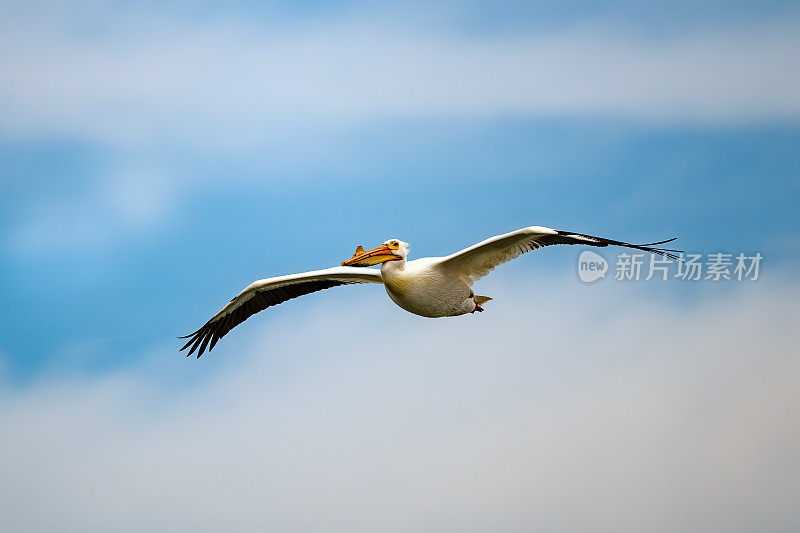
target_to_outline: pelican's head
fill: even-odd
[[[358,246],[355,253],[351,259],[341,262],[342,266],[355,266],[362,267],[371,266],[393,260],[405,260],[409,250],[408,243],[395,239],[389,239],[381,245],[373,249],[365,251],[362,246]]]

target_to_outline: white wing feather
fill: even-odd
[[[585,245],[599,247],[612,245],[632,248],[665,256],[677,260],[677,256],[673,254],[679,250],[652,247],[675,239],[645,244],[633,244],[538,226],[532,226],[490,238],[444,258],[439,262],[439,267],[451,275],[457,276],[470,285],[488,274],[497,266],[514,259],[525,253],[545,246],[557,244]]]
[[[217,319],[234,311],[250,298],[253,294],[261,292],[268,292],[278,288],[310,282],[319,281],[339,281],[343,284],[376,283],[383,283],[379,269],[340,266],[325,269],[275,277],[258,280],[252,283],[244,289],[214,316],[212,320]]]

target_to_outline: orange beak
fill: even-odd
[[[402,258],[396,256],[388,246],[385,244],[364,252],[363,247],[359,246],[352,258],[341,263],[342,266],[370,266],[392,260],[398,260]]]

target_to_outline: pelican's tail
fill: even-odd
[[[485,303],[493,299],[491,297],[475,295],[474,298],[475,301],[478,307]]]

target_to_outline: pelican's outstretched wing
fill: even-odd
[[[602,247],[612,245],[626,247],[653,253],[677,260],[675,253],[681,253],[677,250],[654,247],[675,240],[675,238],[647,244],[631,244],[572,232],[556,230],[544,227],[533,226],[490,238],[442,259],[439,266],[448,272],[461,278],[470,285],[487,274],[500,264],[507,262],[527,252],[546,246],[558,244],[583,245]]]
[[[259,280],[251,284],[235,297],[213,317],[195,332],[179,338],[190,339],[180,350],[191,347],[187,356],[196,351],[198,358],[203,354],[207,346],[209,351],[213,348],[219,339],[225,335],[233,328],[254,314],[269,307],[303,295],[341,285],[368,283],[382,283],[380,270],[354,267],[334,267],[326,269]]]

